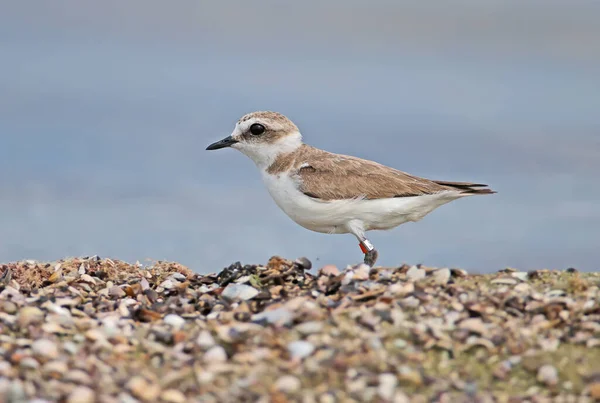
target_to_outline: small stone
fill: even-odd
[[[312,322],[307,322],[300,324],[296,326],[296,330],[305,335],[307,335],[321,332],[323,328],[323,324],[322,322],[314,321],[310,321]]]
[[[66,363],[62,361],[51,361],[44,364],[42,369],[43,373],[47,376],[52,377],[56,379],[60,379],[68,371],[68,367]]]
[[[272,310],[268,311],[264,311],[251,317],[254,322],[261,322],[265,321],[270,324],[274,324],[278,325],[283,326],[290,324],[293,320],[293,313],[289,310],[285,308],[279,308]]]
[[[175,329],[180,329],[184,326],[186,322],[183,318],[178,315],[174,314],[169,314],[165,316],[163,320],[165,324],[169,325]]]
[[[537,376],[537,380],[547,386],[554,386],[558,384],[558,372],[556,368],[551,365],[542,365],[538,370]]]
[[[299,340],[300,341],[295,341],[288,344],[288,350],[292,358],[302,359],[311,355],[315,348],[313,344],[307,341]]]
[[[275,383],[275,388],[282,392],[289,393],[293,393],[297,391],[301,388],[301,381],[296,377],[289,375],[284,375],[278,379]]]
[[[336,403],[336,400],[332,394],[328,393],[326,393],[320,396],[319,397],[319,403]]]
[[[31,357],[25,357],[19,361],[19,366],[24,369],[35,369],[39,368],[39,364],[38,361]]]
[[[442,269],[435,270],[432,274],[434,280],[436,284],[443,285],[447,284],[450,279],[451,275],[450,269],[446,268],[442,268]]]
[[[91,276],[87,274],[84,274],[80,276],[81,281],[92,284],[96,284],[96,280]]]
[[[459,329],[463,329],[483,336],[487,335],[488,332],[486,326],[483,321],[479,318],[470,318],[462,321],[458,324]]]
[[[174,389],[168,389],[161,393],[160,398],[164,401],[170,403],[184,403],[186,402],[186,398],[184,394],[178,390]]]
[[[371,269],[371,267],[363,263],[361,263],[353,270],[354,274],[353,275],[353,280],[358,281],[365,281],[369,279],[369,273]]]
[[[221,295],[226,298],[233,300],[237,299],[244,300],[248,300],[253,298],[260,293],[258,290],[251,286],[243,284],[236,284],[232,283],[227,286],[223,291]]]
[[[239,278],[234,281],[237,284],[243,284],[251,282],[253,276],[247,275]]]
[[[384,373],[379,375],[379,385],[377,391],[378,396],[382,398],[383,400],[387,401],[391,401],[394,396],[394,394],[397,384],[397,378],[395,374],[389,373]]]
[[[145,291],[150,288],[150,286],[148,280],[146,278],[142,278],[139,284],[140,284],[142,291]]]
[[[527,281],[528,279],[528,273],[526,272],[514,272],[510,274],[512,275],[511,276],[518,279],[522,281]]]
[[[126,296],[126,293],[121,287],[117,286],[113,286],[109,288],[108,292],[109,296],[117,298],[122,298]]]
[[[81,370],[73,370],[66,373],[63,378],[64,381],[74,383],[80,385],[92,385],[92,380],[90,376],[85,372]]]
[[[526,293],[530,291],[531,287],[526,283],[519,283],[521,284],[517,284],[513,289],[515,291],[519,293]]]
[[[33,324],[41,323],[44,319],[44,312],[36,307],[27,306],[20,309],[17,318],[17,322],[20,327],[26,327]]]
[[[310,260],[308,258],[304,257],[299,257],[301,258],[296,259],[295,263],[303,270],[306,271],[310,270],[312,268],[312,264]]]
[[[59,352],[57,345],[53,341],[46,339],[39,339],[34,342],[31,346],[32,351],[34,356],[40,360],[50,360],[58,358]]]
[[[452,268],[451,271],[452,276],[458,278],[463,278],[468,276],[468,272],[466,270],[458,268]]]
[[[398,391],[394,394],[393,403],[410,403],[410,399],[409,398],[405,393],[401,391]]]
[[[394,296],[400,297],[404,297],[414,292],[415,288],[414,283],[410,282],[405,282],[407,283],[395,283],[391,285],[388,287],[388,291]]]
[[[401,300],[400,303],[403,307],[408,308],[414,308],[418,307],[420,303],[419,299],[413,296],[411,296]]]
[[[160,284],[160,288],[161,287],[168,290],[171,289],[175,288],[176,286],[177,281],[174,281],[170,279],[167,279]]]
[[[425,278],[426,274],[426,270],[420,269],[416,266],[411,266],[406,273],[406,276],[408,280],[415,281]]]
[[[208,350],[204,355],[203,359],[207,362],[223,362],[227,361],[227,354],[225,350],[222,346],[218,345],[216,345]]]
[[[595,400],[600,400],[600,381],[596,382],[595,382],[589,385],[588,389],[589,389],[590,396]]]
[[[53,322],[47,322],[49,323],[44,323],[41,327],[44,332],[52,334],[59,334],[68,333],[59,323]]]
[[[500,285],[514,285],[518,283],[518,282],[516,279],[512,278],[499,278],[495,279],[490,282],[491,284]]]
[[[216,343],[210,332],[209,332],[205,330],[201,331],[196,339],[196,344],[203,349],[207,350],[208,349],[214,346]]]
[[[68,403],[95,403],[95,395],[93,390],[87,387],[83,386],[76,386],[71,392],[68,397],[66,401]]]
[[[156,384],[151,383],[147,381],[141,376],[135,376],[127,382],[126,387],[132,394],[135,397],[141,400],[150,402],[154,402],[158,397],[160,393],[160,387]]]
[[[0,310],[5,313],[13,315],[17,312],[18,308],[16,304],[10,301],[2,301],[0,305]]]
[[[174,273],[169,277],[179,282],[183,282],[187,280],[186,276],[181,273],[178,272]]]
[[[399,338],[394,340],[394,346],[399,349],[402,349],[406,347],[408,343],[403,339]]]
[[[492,372],[493,376],[498,379],[502,380],[506,379],[510,372],[512,368],[512,365],[510,361],[506,360],[501,362],[496,366]]]
[[[550,338],[546,339],[539,339],[538,342],[543,351],[552,352],[556,351],[558,348],[560,344],[560,340],[557,338]]]
[[[319,271],[319,275],[324,276],[334,277],[339,275],[340,273],[339,269],[334,265],[324,265]]]
[[[407,384],[411,386],[420,387],[423,383],[423,378],[419,372],[410,368],[411,367],[403,366],[398,369],[398,376],[400,381]]]

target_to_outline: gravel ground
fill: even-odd
[[[545,402],[600,402],[600,273],[540,270],[525,272],[509,269],[490,275],[471,275],[462,270],[405,265],[394,268],[373,268],[363,265],[341,269],[330,265],[314,270],[307,259],[291,261],[274,256],[265,266],[234,264],[217,274],[199,275],[178,263],[158,262],[148,266],[94,257],[43,263],[29,261],[0,265],[0,402],[218,402]]]

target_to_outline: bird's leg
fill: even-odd
[[[378,257],[378,253],[372,244],[367,238],[363,238],[360,242],[359,245],[362,251],[365,255],[364,259],[364,263],[372,267],[375,263]]]

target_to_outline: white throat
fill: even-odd
[[[244,143],[242,142],[234,144],[232,147],[237,149],[250,158],[256,165],[259,169],[264,170],[268,168],[275,160],[280,155],[289,153],[294,151],[302,145],[302,137],[299,132],[295,132],[289,134],[275,143]]]

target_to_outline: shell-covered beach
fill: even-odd
[[[213,274],[200,275],[175,262],[130,263],[93,256],[46,263],[26,261],[0,265],[0,401],[5,402],[152,402],[400,402],[590,402],[600,399],[600,273],[583,273],[574,269],[529,271],[509,268],[493,274],[472,274],[460,269],[404,265],[397,267],[315,267],[306,259],[287,260],[276,256],[261,265],[234,264]]]

